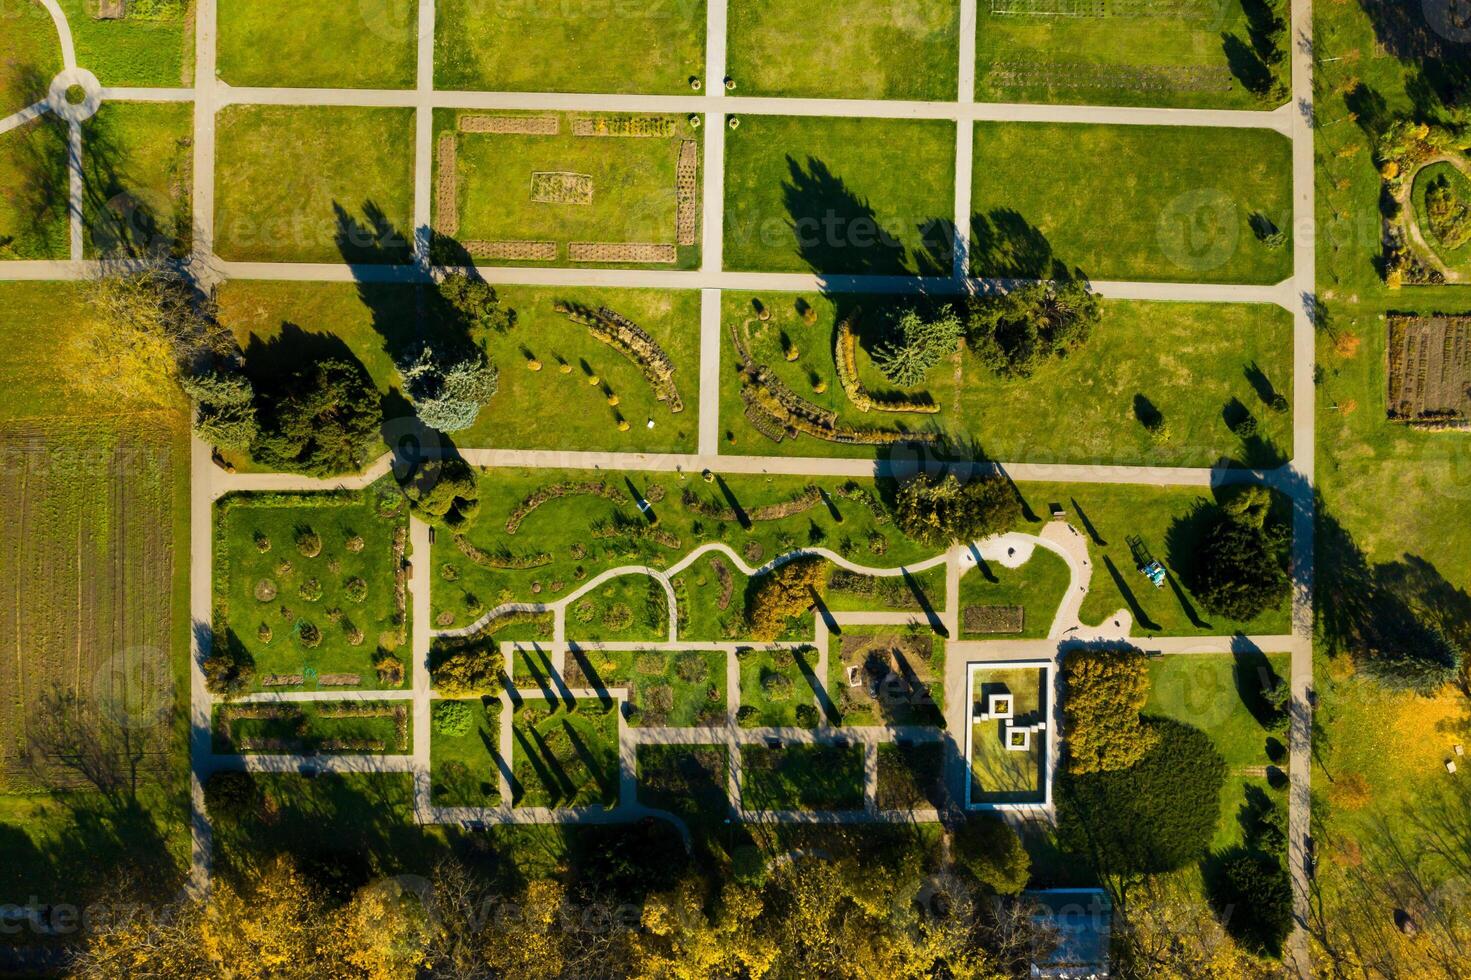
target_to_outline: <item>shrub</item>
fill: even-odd
[[[314,602],[318,601],[322,598],[323,592],[323,588],[320,581],[315,578],[310,578],[302,582],[298,589],[298,594],[303,601]]]
[[[604,610],[601,621],[604,628],[613,632],[619,632],[627,629],[633,625],[634,617],[630,606],[622,602],[615,602]]]
[[[819,720],[817,709],[813,704],[803,703],[796,706],[795,713],[796,724],[801,727],[808,728],[816,728]]]
[[[359,646],[365,641],[365,635],[362,629],[350,621],[344,620],[342,625],[344,635],[348,643],[353,646]]]
[[[792,560],[752,580],[747,592],[746,617],[750,635],[757,640],[773,640],[781,634],[791,618],[804,612],[812,605],[814,595],[820,597],[825,589],[828,570],[825,561],[816,557],[804,556]]]
[[[638,673],[648,676],[659,676],[663,675],[666,663],[664,654],[651,651],[645,651],[638,654],[635,660],[635,668]]]
[[[1001,895],[1016,895],[1025,888],[1030,878],[1030,858],[1016,830],[996,816],[971,814],[953,833],[955,861],[991,891]]]
[[[1214,902],[1222,912],[1227,932],[1253,951],[1276,958],[1281,956],[1284,943],[1293,926],[1291,885],[1288,873],[1278,858],[1263,854],[1245,852],[1230,858],[1220,870],[1219,881],[1213,892]]]
[[[1063,357],[1085,344],[1101,317],[1101,302],[1087,284],[1076,279],[1060,282],[1040,282],[1016,287],[1005,293],[977,297],[971,301],[966,332],[969,345],[979,360],[998,375],[1027,377],[1048,360]]]
[[[344,593],[351,601],[359,603],[364,602],[367,596],[367,583],[360,577],[354,577],[347,580],[344,586]]]
[[[783,670],[794,665],[795,661],[795,657],[792,650],[786,647],[779,647],[770,651],[770,656],[773,666],[779,670]]]
[[[301,620],[296,625],[296,636],[300,644],[307,648],[316,648],[320,643],[322,639],[321,629],[309,621]]]
[[[933,319],[924,319],[916,309],[905,310],[900,316],[895,326],[896,342],[879,345],[873,352],[874,362],[889,381],[901,387],[912,387],[920,384],[931,369],[956,351],[963,329],[958,317],[947,306]]]
[[[478,476],[476,470],[459,457],[425,461],[412,476],[403,483],[402,488],[413,512],[427,523],[452,529],[462,528],[479,514]]]
[[[432,711],[432,728],[434,733],[449,737],[463,737],[471,731],[472,712],[469,704],[463,701],[440,700],[434,703]]]
[[[298,550],[304,557],[313,558],[320,554],[322,547],[321,537],[310,528],[302,528],[297,531],[295,542]]]
[[[698,683],[705,680],[709,674],[709,667],[707,659],[703,654],[693,651],[687,651],[676,655],[674,666],[676,676],[681,680],[687,683]]]
[[[488,638],[479,641],[461,642],[451,646],[445,646],[431,653],[431,673],[435,689],[441,696],[449,699],[494,696],[499,694],[504,666],[504,658],[493,639]]]
[[[266,553],[270,551],[271,547],[271,542],[268,536],[263,532],[258,530],[253,534],[253,539],[255,546],[260,553]]]
[[[1205,732],[1172,720],[1150,719],[1152,747],[1138,762],[1126,769],[1076,774],[1063,770],[1057,779],[1058,841],[1063,851],[1090,862],[1103,874],[1151,874],[1173,870],[1200,860],[1209,850],[1220,812],[1220,791],[1226,775],[1226,764]]]
[[[1213,517],[1201,539],[1191,571],[1191,590],[1208,611],[1240,621],[1248,621],[1285,601],[1289,592],[1289,583],[1276,542],[1270,539],[1266,530],[1262,525],[1241,518],[1223,509]]]
[[[661,683],[646,685],[641,692],[641,700],[646,711],[666,716],[673,706],[673,691],[670,685]]]
[[[437,353],[425,345],[417,357],[399,364],[405,390],[414,403],[417,415],[426,425],[443,432],[459,431],[474,425],[481,410],[496,393],[498,386],[498,370],[479,348],[467,350],[457,357]]]
[[[1137,763],[1151,747],[1152,731],[1143,724],[1139,712],[1148,701],[1150,686],[1147,658],[1138,649],[1121,650],[1080,650],[1069,654],[1064,664],[1066,692],[1063,702],[1068,767],[1071,772],[1083,773],[1124,769]]]
[[[440,296],[457,315],[467,330],[497,333],[504,333],[516,323],[516,310],[501,307],[496,290],[482,279],[458,272],[445,275],[436,288]]]
[[[207,688],[214,694],[226,697],[239,693],[249,687],[254,675],[254,662],[242,644],[237,641],[230,630],[215,630],[209,655],[201,661],[201,669],[205,676]]]
[[[589,598],[583,598],[576,605],[573,610],[574,617],[577,622],[584,625],[589,624],[593,621],[596,616],[597,608],[593,600]]]
[[[759,718],[759,711],[754,705],[741,705],[737,712],[737,721],[740,726],[744,728],[749,728],[754,727],[758,724]]]
[[[360,553],[364,550],[365,544],[364,539],[359,535],[354,534],[348,537],[344,542],[344,546],[349,553]]]
[[[259,626],[257,633],[258,639],[262,644],[269,644],[273,638],[273,631],[269,624],[262,622]]]
[[[765,672],[761,677],[760,683],[765,697],[773,703],[782,703],[790,700],[793,694],[793,684],[791,678],[784,674],[776,672]]]
[[[1009,530],[1021,520],[1022,512],[1017,493],[1006,478],[998,472],[988,472],[962,483],[954,473],[938,479],[920,474],[900,485],[896,495],[896,519],[905,533],[924,544],[935,546],[979,540]]]

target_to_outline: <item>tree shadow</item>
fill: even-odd
[[[1106,547],[1108,543],[1100,534],[1095,526],[1074,496],[1070,501],[1074,511],[1077,515],[1094,544],[1100,547]]]
[[[970,253],[972,268],[978,276],[1005,279],[1049,279],[1063,281],[1074,277],[1065,264],[1056,258],[1052,246],[1044,234],[1015,209],[998,207],[985,214],[972,214]]]
[[[1405,89],[1414,103],[1416,115],[1426,119],[1444,117],[1448,111],[1464,106],[1471,97],[1471,22],[1467,19],[1464,6],[1450,2],[1428,3],[1402,2],[1398,0],[1359,0],[1359,4],[1370,19],[1376,39],[1385,52],[1397,59],[1411,71]]]
[[[1162,628],[1150,618],[1139,603],[1133,591],[1110,556],[1103,555],[1102,560],[1114,583],[1128,606],[1136,624],[1145,630],[1154,632]]]

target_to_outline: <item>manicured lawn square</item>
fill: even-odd
[[[1051,727],[1050,706],[1051,692],[1044,688],[1046,674],[1041,668],[983,668],[973,675],[970,759],[971,785],[970,800],[971,804],[1040,803],[1045,799],[1047,730],[1031,733],[1029,746],[1024,749],[1008,748],[1001,720],[980,720],[975,711],[986,705],[988,696],[994,693],[1008,695],[1015,724],[1026,724],[1041,721]]]
[[[965,570],[960,583],[961,616],[960,625],[963,637],[979,639],[1042,638],[1047,636],[1070,583],[1070,573],[1067,563],[1055,553],[1039,547],[1021,567],[1012,570],[993,562]]]
[[[746,648],[739,651],[741,694],[740,723],[745,727],[816,727],[818,718],[814,697],[819,680],[814,672],[816,653],[809,648],[794,650],[787,648],[768,649]]]
[[[66,259],[69,255],[68,188],[65,127],[57,124],[56,116],[46,115],[0,136],[0,259]]]
[[[618,715],[616,707],[587,701],[577,702],[576,710],[539,700],[528,700],[516,709],[513,724],[513,803],[517,806],[538,806],[555,807],[600,805],[611,808],[619,799]]]
[[[856,809],[863,804],[863,747],[856,745],[789,745],[774,749],[765,745],[743,745],[742,750],[742,805],[749,810],[789,810]]]
[[[439,88],[500,91],[601,92],[655,94],[692,94],[690,79],[704,75],[706,5],[698,0],[648,0],[635,3],[586,2],[549,4],[512,0],[440,0],[436,12],[436,83]]]
[[[1272,93],[1271,83],[1287,83],[1287,59],[1252,79],[1266,94],[1258,94],[1243,84],[1226,51],[1246,47],[1247,27],[1240,0],[1188,0],[1130,8],[1126,15],[1082,16],[1070,14],[1066,5],[1057,5],[1055,14],[1039,12],[1024,0],[1001,0],[977,4],[976,93],[977,101],[1078,103],[1204,108],[1266,109],[1281,103],[1285,97]]]
[[[216,185],[216,252],[224,259],[237,261],[390,263],[408,261],[411,252],[414,161],[413,109],[388,108],[298,107],[239,105],[227,107],[219,113]]]
[[[728,71],[738,84],[738,94],[802,97],[893,99],[952,101],[956,98],[959,7],[945,0],[845,0],[825,6],[817,23],[812,8],[798,0],[734,0],[728,7]]]
[[[503,762],[499,757],[500,719],[502,704],[499,700],[486,698],[459,702],[469,708],[471,721],[465,734],[456,736],[433,731],[431,739],[431,793],[436,806],[494,806],[500,803],[499,779]]]
[[[848,726],[885,725],[943,725],[945,642],[928,630],[862,626],[851,626],[829,639],[827,688],[836,716],[829,719],[830,723]]]
[[[381,685],[373,666],[380,657],[393,654],[407,639],[407,602],[398,573],[407,541],[406,505],[394,487],[353,494],[230,496],[217,505],[216,556],[214,575],[217,642],[239,645],[254,661],[256,688],[342,687],[373,688]]]
[[[1089,278],[1275,284],[1292,274],[1292,255],[1288,242],[1267,241],[1258,233],[1292,229],[1290,141],[1268,130],[1015,123],[978,123],[975,131],[971,265],[978,276],[1039,278],[1077,269]]]
[[[218,69],[221,79],[233,86],[348,88],[410,88],[415,84],[418,17],[417,0],[353,0],[343,3],[303,4],[287,0],[220,0],[218,7]]]
[[[169,87],[193,84],[195,36],[191,0],[151,0],[129,3],[126,17],[119,19],[101,19],[96,16],[97,0],[58,0],[74,38],[78,63],[94,72],[103,86],[132,86]]]
[[[84,209],[87,256],[124,255],[184,256],[191,244],[192,105],[167,103],[106,103],[84,127],[83,171],[85,184]]]
[[[955,125],[946,121],[766,116],[739,117],[739,128],[727,134],[724,245],[726,269],[751,271],[950,275],[951,269],[955,143]]]
[[[1265,690],[1290,681],[1290,655],[1283,653],[1264,654],[1206,654],[1168,655],[1150,662],[1151,696],[1142,714],[1169,717],[1205,731],[1231,767],[1237,768],[1269,765],[1266,740],[1273,735],[1266,726],[1273,713],[1265,698]]]
[[[441,112],[436,115],[435,232],[445,240],[436,242],[436,253],[449,263],[465,264],[478,258],[494,264],[528,262],[581,266],[627,264],[615,259],[595,261],[571,253],[572,242],[674,246],[674,259],[644,262],[639,265],[691,268],[698,264],[702,140],[697,128],[683,115],[637,115],[594,113]],[[548,242],[555,246],[556,258],[487,256],[477,243]],[[681,243],[679,178],[681,155],[693,152],[693,192],[685,197],[685,232]],[[488,127],[550,125],[556,133],[484,131]],[[454,172],[447,175],[445,141],[452,140]]]

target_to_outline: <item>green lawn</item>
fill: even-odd
[[[887,577],[859,575],[839,569],[834,569],[825,603],[832,611],[894,611],[924,614],[943,609],[945,605],[945,569],[941,566],[923,572]]]
[[[609,808],[617,804],[619,793],[619,773],[616,708],[585,701],[578,703],[574,712],[544,701],[527,701],[515,710],[513,733],[512,796],[516,806],[585,806],[599,804]]]
[[[1285,246],[1274,248],[1259,240],[1251,225],[1252,215],[1261,212],[1277,229],[1292,229],[1290,141],[1272,131],[1143,126],[1102,126],[983,122],[976,125],[973,194],[972,265],[978,276],[1035,277],[1051,274],[1055,262],[1095,279],[1277,283],[1291,274],[1292,251]]]
[[[50,81],[63,67],[58,35],[51,19],[39,3],[28,2],[7,6],[5,21],[6,45],[0,56],[0,117],[7,116],[45,98]]]
[[[731,804],[727,795],[728,749],[723,745],[639,745],[637,752],[638,797],[641,804],[677,813],[690,824],[692,832],[712,834],[719,831]]]
[[[747,271],[894,274],[919,272],[950,274],[956,129],[946,121],[766,116],[739,117],[739,128],[726,134],[724,260],[726,269]]]
[[[630,563],[667,568],[706,541],[725,541],[748,562],[758,566],[793,549],[820,542],[862,563],[894,566],[933,556],[937,550],[908,540],[893,527],[868,481],[732,474],[710,485],[692,477],[578,470],[523,470],[500,468],[481,476],[481,513],[463,534],[479,561],[469,557],[450,533],[436,536],[434,566],[454,565],[454,585],[434,589],[436,623],[443,612],[455,614],[449,625],[466,625],[460,597],[468,591],[490,606],[506,601],[559,599],[604,570]],[[805,501],[809,484],[826,491],[831,501],[780,518],[765,509]],[[524,501],[556,493],[526,514],[511,534],[506,527]],[[658,524],[649,527],[629,493],[631,487],[647,499]],[[719,587],[708,583],[694,593],[718,606]],[[727,502],[727,490],[751,527],[745,530]],[[733,589],[730,609],[744,609],[744,597]],[[578,636],[575,610],[569,610],[569,635]],[[881,510],[876,517],[864,495]]]
[[[434,732],[431,738],[431,793],[435,804],[445,806],[494,806],[500,803],[499,778],[503,762],[498,754],[501,702],[496,699],[480,699],[463,702],[469,706],[472,720],[468,732],[462,736],[452,736]]]
[[[677,268],[695,268],[699,265],[698,219],[694,244],[679,244],[677,178],[679,158],[685,142],[694,144],[697,160],[702,150],[700,132],[684,115],[630,116],[604,113],[525,113],[442,110],[435,115],[436,148],[444,135],[456,133],[455,204],[458,225],[446,227],[445,200],[435,197],[435,231],[460,242],[474,255],[475,242],[551,241],[558,244],[556,264],[581,266],[614,264],[571,260],[568,243],[639,243],[676,245]],[[462,131],[471,119],[484,118],[556,118],[559,131],[555,136]],[[616,123],[628,119],[663,121],[669,136],[576,136],[577,119]],[[591,180],[587,200],[559,200],[534,186],[533,174],[577,174]],[[436,195],[443,194],[445,177],[436,158]],[[445,259],[463,265],[464,258],[450,251]],[[698,210],[700,167],[692,207]],[[440,240],[435,249],[454,249],[447,240]],[[524,261],[496,258],[490,264]]]
[[[957,83],[958,7],[940,0],[851,0],[822,10],[820,23],[814,23],[812,9],[795,0],[735,0],[728,8],[728,72],[738,83],[736,94],[820,98],[855,98],[954,101]]]
[[[645,575],[635,574],[617,577],[595,588],[572,603],[567,612],[567,629],[570,638],[581,641],[662,641],[668,639],[668,607],[667,594],[659,583]]]
[[[668,452],[694,452],[697,436],[699,295],[693,291],[507,286],[496,286],[503,307],[516,311],[516,325],[504,334],[478,332],[473,336],[500,370],[498,391],[472,428],[455,433],[456,444],[471,447]],[[385,395],[403,385],[388,351],[414,336],[416,288],[411,286],[233,280],[219,287],[221,318],[246,345],[253,336],[269,342],[289,324],[311,333],[329,333],[341,339]],[[684,405],[679,414],[660,401],[637,365],[553,309],[557,301],[609,308],[636,322],[657,341],[675,365],[674,380]],[[631,422],[627,432],[617,429],[619,417]],[[543,369],[529,370],[530,358],[535,358]],[[617,395],[618,406],[608,405],[609,395]],[[549,411],[551,402],[569,411]],[[587,384],[596,375],[599,385]]]
[[[293,704],[241,704],[217,705],[214,714],[214,751],[227,754],[407,754],[412,751],[412,707],[407,701],[357,701],[349,702],[305,702]]]
[[[406,542],[407,524],[403,499],[391,485],[354,494],[232,496],[217,506],[214,573],[216,630],[222,642],[237,643],[254,659],[256,688],[313,688],[329,674],[341,682],[323,687],[374,688],[382,686],[372,667],[376,656],[395,652],[408,636],[408,613],[404,596],[396,594],[395,540]],[[293,683],[265,685],[271,675]]]
[[[178,257],[186,254],[192,241],[191,199],[193,106],[173,103],[106,103],[84,127],[84,209],[87,256],[148,254]]]
[[[58,126],[54,116],[47,115],[0,136],[0,185],[6,189],[0,195],[0,259],[66,259],[69,254],[69,227],[67,213],[66,139],[64,127]]]
[[[148,0],[130,3],[127,17],[120,20],[100,20],[94,16],[95,0],[59,0],[73,35],[79,65],[93,71],[104,86],[172,87],[193,85],[195,43],[192,0]]]
[[[1191,560],[1200,528],[1188,518],[1211,500],[1197,489],[1118,485],[1042,484],[1023,483],[1018,486],[1031,513],[1045,520],[1052,502],[1063,504],[1070,522],[1086,535],[1095,572],[1080,614],[1084,625],[1100,625],[1122,609],[1133,613],[1135,635],[1222,635],[1240,631],[1249,634],[1283,634],[1289,631],[1289,603],[1245,624],[1207,613],[1179,580]],[[1157,590],[1137,571],[1127,539],[1138,535],[1154,557],[1171,572],[1167,585]],[[1039,530],[1038,524],[1024,524],[1022,529]]]
[[[1047,729],[1032,734],[1029,749],[1010,750],[1003,742],[1001,721],[973,719],[971,737],[970,773],[972,781],[970,799],[971,804],[1041,803],[1046,795],[1046,759]],[[984,705],[990,693],[1008,693],[1013,699],[1012,710],[1017,722],[1045,721],[1051,727],[1051,692],[1044,688],[1045,673],[1039,668],[986,668],[974,676],[972,705]]]
[[[1443,180],[1449,185],[1454,201],[1463,207],[1471,208],[1471,179],[1457,167],[1447,162],[1441,162],[1422,168],[1416,176],[1412,191],[1412,203],[1419,227],[1427,243],[1453,272],[1471,275],[1471,242],[1465,242],[1453,248],[1438,238],[1428,218],[1425,202],[1425,195],[1434,182]]]
[[[218,71],[221,79],[232,86],[348,88],[411,88],[415,85],[418,5],[414,0],[358,0],[348,3],[307,6],[287,0],[221,0],[218,9]]]
[[[703,77],[706,15],[704,3],[666,1],[618,6],[599,3],[548,5],[481,0],[445,0],[437,6],[435,48],[436,84],[438,88],[500,91],[605,92],[655,94],[691,94],[690,77]]]
[[[831,703],[828,720],[834,725],[851,726],[891,725],[944,727],[945,640],[929,630],[909,627],[848,625],[829,639],[826,690]],[[848,679],[853,668],[853,683]]]
[[[938,809],[944,805],[947,797],[944,785],[944,768],[947,745],[937,742],[908,744],[884,743],[878,746],[876,804],[880,810]]]
[[[1053,621],[1069,587],[1071,570],[1060,556],[1044,548],[1036,548],[1026,563],[1017,569],[1008,569],[994,562],[965,571],[960,582],[961,624],[962,637],[969,639],[1044,638],[1049,634]],[[1020,607],[1022,611],[1021,632],[1012,632],[1010,619],[1003,614],[986,612],[986,607]],[[966,612],[975,608],[974,622]]]
[[[680,640],[705,641],[739,639],[745,631],[744,597],[750,581],[725,555],[706,554],[673,579],[679,609],[679,636]]]
[[[219,113],[216,185],[216,251],[223,259],[240,261],[381,263],[407,261],[411,249],[414,156],[413,110],[392,108],[228,106]]]
[[[1206,108],[1270,109],[1283,100],[1256,95],[1233,76],[1226,51],[1227,37],[1243,42],[1248,34],[1240,0],[1217,3],[1161,3],[1128,15],[1096,17],[1035,15],[1007,12],[1005,6],[983,2],[977,9],[976,96],[979,101],[1081,103]],[[1286,60],[1271,70],[1272,80],[1286,84]]]
[[[742,725],[746,727],[815,727],[818,719],[814,699],[815,691],[820,682],[815,674],[816,652],[811,650],[745,648],[738,651],[741,691]],[[814,706],[812,713],[802,712],[806,719],[799,718],[798,709],[802,705]]]
[[[563,680],[568,688],[602,690],[624,687],[629,692],[626,718],[631,726],[666,726],[683,727],[724,724],[727,719],[726,654],[721,651],[688,651],[678,652],[589,650],[568,652]]]
[[[944,361],[917,388],[895,390],[874,364],[870,352],[887,337],[894,315],[911,305],[880,297],[844,297],[846,316],[856,307],[857,361],[860,382],[877,397],[893,395],[940,407],[936,414],[860,412],[847,397],[838,378],[833,347],[834,326],[839,314],[835,301],[819,294],[725,293],[721,299],[724,324],[746,322],[751,354],[802,397],[837,413],[841,421],[859,427],[902,427],[917,431],[936,429],[975,440],[993,457],[1013,461],[1210,466],[1224,457],[1270,467],[1291,455],[1291,414],[1272,410],[1267,403],[1278,392],[1291,400],[1291,314],[1278,306],[1105,300],[1102,320],[1087,345],[1066,358],[1047,363],[1029,379],[1002,379],[967,353]],[[746,421],[737,372],[726,369],[721,376],[723,449],[732,453],[813,456],[871,456],[873,448],[825,442],[804,435],[774,443]],[[1167,420],[1165,430],[1156,436],[1145,429],[1135,412],[1144,398]],[[1226,424],[1244,410],[1257,419],[1257,436],[1245,442]],[[723,357],[734,364],[736,355],[727,331]],[[753,300],[770,313],[768,321],[757,320]]]
[[[741,802],[747,810],[801,810],[856,809],[863,803],[863,750],[861,746],[793,745],[775,749],[762,745],[743,745]]]

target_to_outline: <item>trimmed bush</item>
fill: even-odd
[[[709,666],[706,658],[701,652],[687,651],[679,654],[675,657],[674,668],[676,676],[681,680],[687,683],[698,683],[703,681],[709,676]]]
[[[465,736],[470,732],[472,721],[472,712],[469,704],[463,701],[440,700],[434,703],[432,711],[432,729],[435,734],[456,738]]]
[[[344,595],[353,602],[361,603],[366,600],[368,590],[367,583],[361,577],[352,577],[344,585]]]
[[[499,695],[504,667],[504,658],[493,639],[488,638],[439,648],[431,653],[431,673],[435,689],[442,697],[451,699]]]
[[[763,692],[767,699],[774,703],[782,703],[790,700],[793,694],[793,684],[791,678],[784,674],[775,672],[766,672],[761,678],[761,684]]]
[[[298,550],[304,557],[313,558],[320,554],[322,547],[321,537],[309,528],[303,528],[297,531],[296,544]]]
[[[1121,650],[1080,650],[1069,654],[1064,664],[1066,694],[1063,700],[1066,743],[1069,772],[1084,773],[1124,769],[1137,763],[1152,746],[1155,732],[1143,724],[1139,713],[1149,699],[1150,685],[1147,658],[1137,649]]]
[[[302,582],[298,589],[298,594],[303,601],[314,602],[318,601],[322,598],[323,592],[323,588],[320,581],[315,578],[310,578]]]

